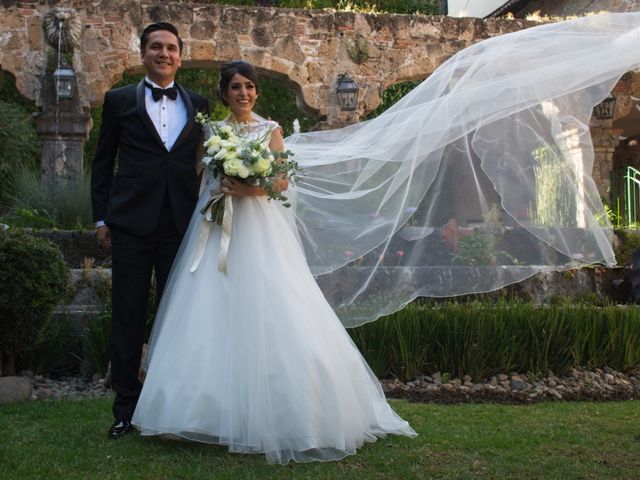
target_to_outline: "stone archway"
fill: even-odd
[[[440,16],[400,15],[369,15],[351,12],[314,11],[297,9],[228,6],[189,0],[169,2],[154,0],[68,0],[62,4],[74,12],[81,25],[81,33],[71,59],[77,78],[77,95],[72,101],[55,102],[49,59],[52,49],[47,46],[42,26],[44,16],[52,9],[50,0],[27,2],[4,0],[0,5],[0,68],[15,75],[18,90],[43,110],[38,120],[38,130],[43,142],[42,167],[46,178],[77,176],[82,172],[82,146],[92,125],[88,108],[101,104],[105,92],[121,79],[124,73],[142,69],[139,51],[139,34],[148,23],[169,21],[176,25],[184,41],[183,64],[185,68],[215,68],[222,62],[233,59],[247,59],[261,71],[289,85],[296,92],[297,104],[321,118],[316,128],[334,128],[357,122],[363,115],[377,107],[383,90],[390,85],[427,76],[454,53],[480,40],[525,28],[535,24],[521,20],[453,18]],[[360,100],[355,112],[341,112],[335,93],[338,75],[348,73],[360,87]]]
[[[350,12],[333,12],[292,9],[215,5],[194,1],[164,3],[159,1],[69,0],[63,6],[77,10],[83,26],[81,38],[73,57],[73,65],[77,73],[79,101],[83,108],[100,104],[104,94],[126,71],[140,67],[138,48],[139,33],[146,24],[156,21],[170,21],[176,25],[185,41],[184,64],[189,67],[214,66],[224,60],[243,58],[293,86],[298,93],[299,104],[326,118],[324,128],[352,123],[379,104],[381,93],[388,85],[427,76],[455,52],[482,39],[521,29],[534,24],[520,20],[490,19],[486,20],[414,15],[369,15]],[[50,7],[50,1],[23,2],[6,0],[0,8],[0,66],[16,76],[18,89],[27,97],[41,104],[47,53],[42,31],[42,17]],[[347,72],[361,87],[361,100],[355,113],[340,112],[334,93],[337,75]]]

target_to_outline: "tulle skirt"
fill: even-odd
[[[234,209],[227,275],[217,270],[221,228],[214,226],[208,238],[204,255],[196,271],[189,272],[200,238],[201,217],[197,208],[175,264],[157,317],[151,344],[151,356],[145,383],[132,421],[143,435],[176,436],[195,441],[226,445],[231,452],[264,454],[270,463],[278,463],[337,460],[355,453],[359,447],[389,433],[410,436],[416,435],[412,428],[390,408],[377,380],[322,294],[308,268],[305,257],[285,209],[276,203],[259,198],[233,199]]]

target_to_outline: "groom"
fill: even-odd
[[[198,189],[196,167],[197,150],[201,142],[202,130],[194,121],[196,111],[208,112],[207,99],[176,84],[174,79],[181,62],[183,44],[175,27],[168,23],[154,23],[145,28],[140,39],[141,60],[146,70],[146,78],[138,84],[115,89],[106,93],[103,107],[102,124],[92,171],[92,207],[99,245],[112,252],[112,312],[111,383],[116,395],[112,408],[115,421],[109,430],[109,438],[117,439],[131,431],[131,420],[141,389],[138,373],[146,323],[152,271],[155,270],[158,300],[162,294],[172,264],[196,203]]]

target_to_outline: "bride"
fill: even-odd
[[[234,205],[226,274],[219,271],[220,228],[214,227],[208,237],[202,237],[203,218],[199,211],[218,187],[215,179],[206,177],[198,205],[175,263],[156,318],[146,379],[132,421],[143,435],[165,435],[227,446],[231,452],[263,453],[269,462],[277,463],[336,460],[355,453],[357,448],[387,434],[415,436],[415,431],[390,408],[375,377],[313,279],[292,223],[291,210],[265,197],[265,190],[225,177],[219,187]],[[223,123],[256,140],[270,131],[269,148],[282,152],[284,148],[282,135],[277,123],[259,118],[252,110],[259,93],[256,70],[247,62],[235,61],[222,66],[220,84],[221,97],[232,113]],[[191,269],[201,237],[206,243],[201,257]],[[280,179],[278,188],[287,189],[287,179]]]

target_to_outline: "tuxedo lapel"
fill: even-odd
[[[188,136],[194,126],[195,118],[195,114],[194,107],[191,101],[190,97],[184,88],[182,88],[179,84],[175,83],[175,84],[182,99],[186,108],[187,114],[187,121],[185,125],[173,145],[171,149],[172,150],[176,149]]]
[[[165,146],[156,129],[151,119],[148,114],[146,109],[145,96],[145,89],[144,80],[137,85],[136,95],[137,103],[137,109],[143,123],[147,129],[154,140],[165,150]]]

